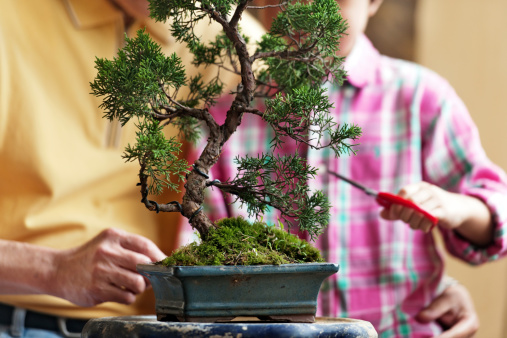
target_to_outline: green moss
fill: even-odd
[[[217,227],[211,230],[207,239],[200,244],[194,242],[179,249],[159,263],[167,266],[182,265],[186,266],[193,265],[259,265],[272,264],[276,265],[292,263],[323,262],[319,251],[308,243],[294,235],[272,226],[268,226],[264,223],[260,222],[251,223],[242,217],[223,219],[217,222]]]

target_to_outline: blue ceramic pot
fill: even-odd
[[[339,265],[328,263],[306,263],[300,264],[233,266],[180,266],[168,267],[152,264],[139,264],[136,269],[150,280],[155,294],[157,319],[163,321],[179,321],[212,322],[232,319],[236,317],[257,317],[261,319],[284,320],[295,322],[313,322],[315,318],[318,293],[323,280],[338,271]]]

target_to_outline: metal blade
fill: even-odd
[[[327,168],[327,172],[347,182],[357,188],[362,190],[367,194],[371,196],[377,196],[378,194],[377,192],[360,184],[341,175],[328,169]]]

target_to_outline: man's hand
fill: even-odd
[[[162,260],[166,255],[151,241],[141,236],[116,229],[106,229],[90,241],[79,247],[59,252],[55,261],[56,265],[55,287],[52,294],[68,300],[80,306],[91,306],[110,301],[129,304],[135,301],[135,296],[145,291],[149,284],[136,270],[136,264]]]
[[[417,315],[417,320],[424,323],[437,320],[445,330],[438,338],[460,338],[473,337],[479,327],[479,321],[470,295],[465,287],[459,284],[455,284],[446,288],[442,294],[438,297]]]

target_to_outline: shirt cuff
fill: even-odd
[[[464,194],[480,199],[487,206],[491,213],[494,229],[494,233],[493,242],[487,246],[477,246],[471,243],[457,232],[453,230],[440,229],[444,238],[445,244],[449,252],[455,256],[471,264],[476,265],[484,263],[498,258],[506,253],[507,240],[505,228],[507,223],[507,197],[505,193],[498,192],[493,190],[480,187],[467,189]]]

